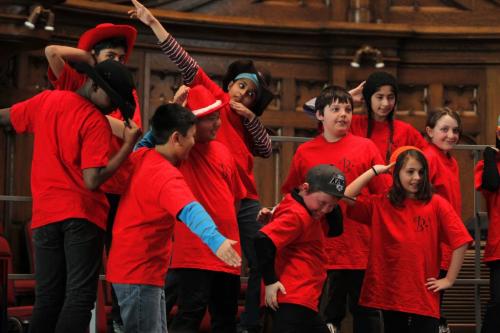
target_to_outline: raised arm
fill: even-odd
[[[246,118],[243,119],[243,124],[248,133],[252,140],[252,155],[264,158],[268,158],[272,156],[272,144],[271,139],[265,128],[261,122],[258,117],[254,116],[253,120]]]
[[[388,165],[375,165],[370,168],[348,185],[345,191],[345,195],[352,198],[357,196],[365,186],[369,183],[372,178],[381,174],[387,173],[393,165],[392,163]],[[350,205],[354,203],[350,200],[343,200]]]
[[[205,243],[218,258],[227,264],[234,267],[239,267],[241,264],[241,258],[232,246],[236,241],[228,239],[221,235],[212,219],[199,202],[192,202],[184,207],[178,215],[179,220],[183,222],[187,227]]]
[[[189,85],[193,80],[197,72],[199,67],[196,62],[168,32],[147,8],[139,2],[135,0],[131,0],[135,8],[127,12],[131,18],[137,18],[146,25],[150,27],[157,38],[160,44],[162,50],[177,66],[181,71],[183,78],[185,84]]]
[[[45,48],[45,54],[50,68],[55,76],[59,78],[64,68],[66,62],[70,61],[77,62],[85,62],[91,64],[92,66],[95,64],[95,60],[91,53],[77,48],[59,45],[50,45]]]
[[[95,190],[103,183],[112,176],[132,151],[135,143],[140,135],[140,130],[134,122],[130,122],[130,127],[124,127],[124,132],[123,136],[124,142],[119,150],[109,161],[106,167],[100,168],[88,168],[83,170],[83,177],[85,186],[90,190]]]

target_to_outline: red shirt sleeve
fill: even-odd
[[[372,215],[373,213],[372,200],[370,195],[362,195],[357,197],[357,199],[354,205],[347,205],[347,210],[346,215],[355,220],[362,223],[366,224],[371,222]]]
[[[420,149],[422,149],[426,147],[428,143],[427,142],[421,134],[420,132],[415,129],[412,125],[408,124],[408,129],[407,134],[408,144],[416,147]]]
[[[206,88],[213,94],[216,99],[221,99],[221,101],[224,97],[225,92],[221,89],[221,87],[211,80],[203,70],[202,68],[199,68],[194,79],[192,83],[190,83],[190,87],[192,87],[196,85],[202,85]]]
[[[273,219],[270,223],[263,227],[260,231],[267,235],[271,239],[278,250],[283,248],[291,243],[303,233],[303,226],[300,219],[300,216],[291,211],[285,211],[277,217]]]
[[[58,78],[57,78],[49,66],[48,73],[48,77],[54,88],[60,90],[64,90],[75,91],[83,85],[87,78],[86,75],[79,73],[74,69],[66,62],[62,71]]]
[[[438,213],[437,220],[440,221],[440,233],[445,244],[446,244],[453,250],[458,248],[463,245],[472,241],[471,237],[467,231],[461,219],[457,214],[454,209],[448,201],[442,197],[436,195],[438,200],[436,200],[436,204]]]
[[[369,192],[373,194],[384,193],[388,190],[392,183],[392,179],[390,175],[386,174],[382,174],[372,178],[368,184]],[[369,143],[371,147],[369,151],[371,155],[370,163],[369,167],[379,164],[380,165],[384,165],[385,163],[379,152],[378,148],[370,141]]]
[[[108,163],[108,159],[111,137],[112,133],[108,122],[105,117],[97,113],[95,116],[89,118],[84,124],[81,130],[82,147],[81,152],[81,169],[105,167]]]
[[[51,93],[51,92],[47,90],[38,94],[31,98],[19,103],[15,104],[11,107],[10,115],[10,119],[14,130],[18,133],[26,133],[24,132],[32,133],[35,131],[37,115],[39,112],[40,108]]]
[[[186,183],[183,176],[179,172],[175,175],[164,175],[165,178],[154,183],[160,184],[161,188],[158,192],[158,205],[165,210],[172,216],[176,218],[182,209],[188,204],[196,200]]]

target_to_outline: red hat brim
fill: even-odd
[[[95,44],[106,39],[117,37],[124,37],[127,44],[127,48],[125,57],[125,61],[128,61],[130,55],[133,49],[134,44],[137,36],[137,30],[133,27],[129,25],[117,25],[110,23],[98,24],[95,28],[87,30],[80,38],[77,47],[82,50],[91,51]]]

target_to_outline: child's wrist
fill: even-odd
[[[379,174],[374,167],[373,165],[371,168],[373,171],[375,176],[378,176]]]

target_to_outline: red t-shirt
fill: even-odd
[[[278,278],[285,288],[287,294],[278,293],[278,303],[288,303],[297,304],[318,311],[319,300],[326,275],[326,255],[324,249],[325,237],[321,221],[313,219],[304,206],[294,199],[291,194],[287,194],[277,207],[273,215],[272,221],[260,230],[272,240],[277,250],[275,262],[275,270]]]
[[[25,101],[12,106],[10,116],[12,125],[17,133],[34,133],[34,143],[31,176],[31,188],[33,199],[32,229],[70,218],[80,218],[87,219],[104,230],[109,206],[103,192],[99,190],[91,191],[84,185],[82,170],[89,168],[96,168],[105,167],[108,162],[109,141],[111,137],[111,129],[106,119],[92,103],[83,97],[72,91],[45,91]]]
[[[394,120],[393,125],[393,142],[390,151],[393,152],[399,147],[408,145],[417,147],[422,149],[428,144],[422,136],[413,126],[405,122],[398,120]],[[379,150],[383,159],[388,161],[387,153],[389,148],[389,140],[390,132],[388,122],[386,121],[381,122],[377,121],[373,121],[373,126],[371,136],[369,139],[373,141]],[[350,132],[357,136],[366,137],[368,125],[368,115],[353,115],[350,128]]]
[[[405,199],[403,209],[392,206],[386,194],[360,197],[354,206],[349,207],[348,211],[352,217],[361,221],[371,220],[371,229],[372,237],[370,249],[370,254],[360,298],[360,304],[369,307],[386,310],[398,311],[439,318],[439,294],[428,290],[425,285],[428,278],[439,276],[440,252],[440,243],[445,242],[452,250],[472,241],[472,240],[461,220],[449,203],[439,195],[433,195],[429,203],[410,199]]]
[[[113,228],[113,241],[108,260],[106,278],[113,283],[140,284],[163,287],[170,259],[172,238],[175,223],[178,214],[187,204],[196,201],[179,170],[154,149],[143,148],[133,153],[130,158],[134,170],[129,185],[121,198]]]
[[[48,70],[48,76],[49,80],[56,89],[75,91],[83,85],[87,79],[86,75],[79,73],[66,63],[58,79],[50,68]],[[120,194],[123,193],[126,187],[132,171],[130,163],[127,158],[121,165],[111,178],[101,185],[100,189],[106,193]],[[109,158],[112,158],[119,150],[123,144],[123,140],[113,135],[110,142]],[[140,111],[139,102],[136,90],[134,88],[133,94],[136,105],[136,108],[132,120],[137,124],[139,128],[142,128],[142,121]],[[119,110],[117,109],[112,112],[108,115],[120,120],[124,120]]]
[[[429,178],[436,193],[447,199],[452,206],[459,217],[461,217],[461,209],[462,203],[460,187],[459,170],[457,161],[451,156],[446,154],[433,144],[429,144],[423,151],[429,166]],[[441,269],[446,270],[449,268],[452,253],[451,249],[446,246],[446,244],[442,244],[442,256]]]
[[[196,198],[212,218],[217,226],[220,233],[229,239],[239,241],[234,247],[241,254],[239,239],[239,232],[236,215],[235,202],[245,198],[246,191],[238,175],[236,164],[230,153],[224,145],[216,141],[205,143],[197,143],[190,152],[189,158],[181,164],[180,169]],[[182,223],[176,223],[175,227],[173,251],[171,268],[191,268],[223,272],[240,275],[240,268],[229,266],[216,257],[212,251]]]
[[[348,184],[375,164],[384,164],[380,154],[373,142],[368,139],[348,134],[338,142],[327,142],[322,134],[312,140],[299,146],[293,158],[288,177],[281,188],[283,193],[289,193],[304,182],[308,170],[314,166],[325,163],[334,165],[344,173]],[[370,235],[368,226],[357,223],[353,223],[347,214],[344,224],[344,231],[341,236],[327,239],[326,244],[328,259],[327,269],[365,269],[367,264]],[[366,189],[361,193],[382,193],[386,191],[392,182],[388,175],[380,175],[372,179]],[[340,205],[345,212],[345,203],[341,200]]]
[[[227,103],[220,111],[221,125],[217,133],[216,140],[224,144],[232,154],[236,162],[241,180],[246,188],[247,193],[246,198],[258,200],[258,196],[256,186],[253,170],[254,164],[254,158],[249,146],[249,140],[246,136],[246,130],[243,125],[242,117],[232,110]],[[193,81],[190,85],[193,86],[200,84],[204,86],[218,99],[224,102],[229,101],[229,95],[222,90],[218,85],[209,78],[200,67]]]
[[[493,192],[481,189],[484,165],[484,161],[480,161],[475,168],[475,184],[476,190],[481,190],[486,201],[489,221],[487,242],[483,259],[486,262],[500,260],[500,190]],[[500,173],[500,160],[497,160],[497,167]]]

